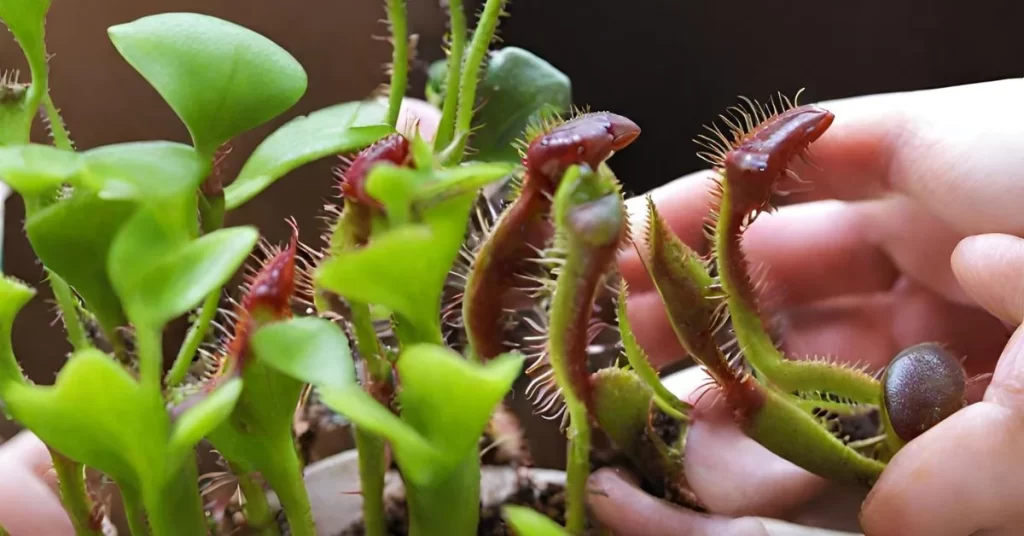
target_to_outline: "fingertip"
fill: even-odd
[[[986,234],[968,237],[960,241],[952,252],[950,261],[956,278],[967,294],[979,305],[1002,320],[1014,325],[1019,325],[1024,317],[1024,280],[1018,276],[1024,271],[1024,239],[1004,234]]]
[[[399,131],[408,136],[412,136],[416,128],[421,136],[428,141],[432,141],[440,123],[441,112],[433,105],[421,99],[405,98],[401,104],[397,126]]]

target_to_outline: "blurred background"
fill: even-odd
[[[804,87],[803,102],[883,92],[923,89],[1024,75],[1024,41],[1015,37],[1024,4],[925,0],[840,2],[789,1],[673,2],[658,0],[512,0],[499,32],[505,44],[523,47],[545,58],[572,78],[574,104],[625,114],[644,129],[638,141],[610,162],[630,193],[640,193],[701,167],[691,138],[739,95],[762,99],[779,91],[791,96]],[[151,0],[53,1],[47,27],[52,92],[79,149],[132,140],[161,139],[188,142],[187,131],[155,92],[119,57],[106,36],[106,27],[162,11],[195,11],[226,18],[268,36],[290,51],[305,67],[310,87],[301,101],[285,115],[237,140],[225,168],[232,177],[258,142],[288,119],[335,103],[364,97],[385,81],[382,65],[390,59],[390,45],[372,37],[385,35],[383,0]],[[38,287],[40,295],[18,319],[14,347],[29,376],[39,383],[51,383],[69,348],[55,319],[43,274],[21,231],[24,210],[16,196],[6,203],[3,270]],[[319,231],[318,211],[331,189],[331,158],[301,168],[231,215],[229,224],[256,224],[270,240],[284,240],[288,231],[283,218],[295,215],[308,240]],[[428,64],[442,57],[441,43],[447,22],[438,0],[409,0],[410,31],[419,35],[418,61],[412,66],[410,94],[421,97]],[[24,80],[28,72],[17,46],[6,32],[0,38],[0,69],[22,69]],[[564,450],[556,448],[537,456],[541,465],[559,464]],[[177,324],[167,335],[169,358],[184,329]],[[7,437],[17,429],[0,419],[0,437]],[[480,2],[467,1],[474,14]]]

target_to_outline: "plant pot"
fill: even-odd
[[[354,449],[324,459],[308,466],[305,477],[318,533],[323,536],[335,536],[362,519],[362,499],[359,494],[358,455]],[[518,473],[515,469],[505,466],[483,466],[481,470],[481,488],[482,502],[485,507],[500,505],[515,491],[517,483],[526,474],[539,488],[549,484],[561,486],[565,484],[565,472],[548,469],[520,469]],[[770,536],[856,536],[854,532],[842,532],[820,528],[797,525],[773,519],[760,518]],[[399,475],[393,470],[386,475],[385,492],[386,497],[402,497],[403,487]],[[279,508],[271,492],[270,503],[273,509]]]
[[[336,536],[343,530],[362,519],[362,497],[358,492],[360,488],[358,468],[358,454],[356,450],[348,450],[309,465],[304,473],[318,535],[327,536]],[[482,466],[481,471],[481,493],[483,506],[488,507],[499,505],[511,496],[524,475],[538,487],[543,487],[549,484],[564,485],[565,473],[557,470],[526,468],[515,469],[508,466]],[[404,489],[398,472],[388,471],[385,480],[385,497],[402,497]],[[269,497],[271,509],[279,509],[276,499],[272,492]]]

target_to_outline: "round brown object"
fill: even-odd
[[[962,364],[941,345],[934,343],[923,343],[905,349],[893,359],[883,376],[884,406],[893,430],[903,441],[909,441],[920,435],[966,405],[967,376]]]

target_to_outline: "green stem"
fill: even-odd
[[[397,125],[401,104],[406,92],[408,71],[408,32],[405,0],[387,0],[387,7],[388,18],[390,22],[393,47],[393,56],[390,88],[389,95],[388,124],[393,127]]]
[[[384,536],[386,532],[386,520],[383,493],[386,469],[386,455],[384,439],[357,426],[354,431],[355,441],[359,461],[360,489],[363,500],[363,518],[365,534],[369,536]]]
[[[148,536],[150,532],[146,522],[145,510],[142,505],[141,496],[137,489],[118,484],[125,515],[131,536]]]
[[[479,522],[480,498],[480,471],[479,452],[474,448],[445,478],[428,486],[417,486],[407,481],[407,497],[409,516],[409,536],[443,536],[476,534]]]
[[[237,478],[245,500],[244,511],[248,527],[256,536],[280,536],[279,530],[269,506],[264,488],[260,485],[241,467],[233,463],[229,463],[229,467]]]
[[[731,206],[728,180],[722,180],[722,199],[715,234],[715,251],[721,273],[721,285],[727,296],[728,307],[739,344],[751,365],[782,391],[829,392],[856,402],[880,405],[881,388],[877,380],[858,370],[820,361],[796,361],[786,359],[778,350],[764,327],[753,299],[753,290],[746,272],[747,262],[740,243],[742,230],[740,215],[734,213]]]
[[[10,536],[9,532],[2,526],[0,526],[0,536]]]
[[[59,112],[55,106],[48,92],[43,98],[43,102],[50,124],[51,133],[55,147],[65,150],[75,150]]]
[[[189,456],[183,463],[182,467],[172,475],[163,487],[144,490],[142,495],[151,531],[154,536],[204,535],[208,533],[204,511],[198,485],[198,469],[194,456]]]
[[[160,391],[160,380],[163,363],[162,330],[145,324],[136,323],[136,341],[139,357],[140,377],[143,388],[151,388],[158,392]]]
[[[450,44],[445,85],[445,95],[442,110],[442,114],[435,137],[434,144],[435,153],[440,151],[452,142],[455,126],[455,119],[459,98],[458,84],[460,79],[462,64],[466,43],[467,25],[462,0],[448,0],[448,6],[450,18]]]
[[[285,513],[292,536],[316,536],[316,530],[307,488],[304,481],[301,461],[289,435],[287,440],[274,448],[276,463],[268,465],[262,468],[263,475],[276,494]]]
[[[194,356],[205,337],[213,320],[216,315],[219,303],[220,292],[219,290],[207,296],[202,305],[199,316],[190,328],[182,345],[177,354],[170,370],[166,376],[165,382],[168,387],[178,386],[185,378]]]
[[[459,163],[463,157],[470,130],[475,104],[477,87],[479,80],[479,72],[496,30],[500,16],[507,0],[487,0],[476,28],[460,74],[459,97],[455,131],[456,145],[445,164],[452,165]]]
[[[62,504],[72,523],[78,536],[102,536],[102,530],[92,528],[92,502],[87,491],[85,482],[84,465],[68,458],[60,453],[50,449],[51,458],[59,483]]]
[[[86,333],[78,313],[78,306],[72,290],[66,281],[54,272],[47,270],[49,282],[65,325],[68,340],[76,352],[93,346]]]
[[[586,525],[586,487],[590,471],[590,439],[589,416],[586,408],[580,401],[567,399],[567,403],[570,420],[568,435],[568,454],[566,474],[566,529],[571,533],[577,535],[583,535]]]

